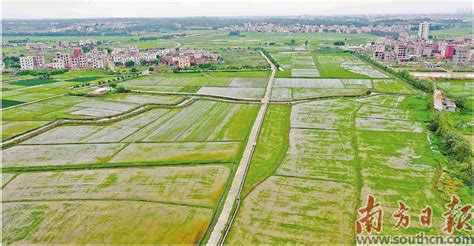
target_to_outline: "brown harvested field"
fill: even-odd
[[[143,127],[158,119],[169,112],[171,110],[165,109],[153,109],[138,115],[106,125],[71,125],[61,126],[48,131],[24,142],[24,144],[50,144],[54,143],[58,144],[63,143],[90,143],[119,142],[139,130]]]
[[[329,181],[322,181],[279,176],[272,176],[254,189],[245,199],[234,222],[226,243],[249,244],[269,243],[274,244],[326,244],[350,244],[352,237],[352,227],[351,218],[355,199],[352,186],[348,184]]]
[[[40,201],[38,202],[12,202],[3,203],[3,242],[9,244],[116,244],[197,244],[210,222],[213,213],[213,209],[149,202],[125,201]]]
[[[9,182],[14,178],[15,178],[16,173],[15,175],[15,173],[2,173],[1,177],[2,179],[2,187]]]
[[[351,174],[353,169],[354,151],[350,144],[350,136],[345,132],[341,132],[329,130],[301,129],[291,129],[289,137],[289,147],[285,157],[277,170],[277,174],[289,176],[300,177],[330,179],[352,181],[354,177]]]
[[[228,162],[233,160],[237,157],[241,144],[237,142],[165,142],[161,143],[132,143],[119,153],[112,158],[111,163],[130,162],[148,162],[171,161],[179,163],[185,161],[208,161],[206,162],[219,161]]]
[[[139,200],[204,206],[213,208],[222,194],[230,170],[227,166],[205,165],[203,166],[169,167],[115,169],[103,169],[76,171],[26,173],[21,174],[6,186],[3,191],[3,201],[57,200],[93,199],[106,200]]]
[[[107,162],[108,159],[125,146],[125,144],[117,143],[112,143],[110,144],[75,144],[53,145],[21,145],[2,150],[3,160],[3,167],[21,167],[44,166],[62,165],[81,164],[97,164]]]

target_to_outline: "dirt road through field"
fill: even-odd
[[[226,226],[232,214],[234,204],[239,198],[242,186],[243,186],[248,168],[255,148],[257,143],[257,138],[261,128],[271,95],[271,92],[275,74],[276,72],[276,68],[266,56],[262,52],[262,55],[272,67],[272,73],[267,86],[264,97],[261,102],[261,106],[253,126],[246,146],[233,180],[221,213],[214,227],[210,237],[206,245],[219,245],[225,232]]]

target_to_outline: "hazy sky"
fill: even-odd
[[[2,0],[2,12],[3,18],[79,18],[102,17],[174,17],[197,16],[246,16],[295,15],[365,14],[418,13],[453,13],[459,8],[467,8],[472,9],[473,0],[456,0],[452,1],[446,0],[441,1],[433,0],[334,0],[330,1],[312,0],[244,0],[240,1],[234,0],[127,0],[8,0]]]

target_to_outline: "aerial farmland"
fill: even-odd
[[[2,187],[3,243],[8,244],[299,244],[344,245],[356,244],[358,211],[368,203],[368,197],[373,196],[383,208],[383,235],[438,235],[444,227],[446,205],[454,194],[464,205],[473,201],[472,184],[464,174],[471,162],[472,151],[463,159],[444,149],[442,136],[433,128],[435,117],[432,91],[420,89],[412,80],[387,69],[355,51],[334,44],[343,41],[353,45],[376,41],[377,36],[369,34],[315,33],[295,33],[291,34],[243,32],[235,36],[221,30],[187,30],[180,34],[172,33],[164,39],[139,40],[134,36],[101,36],[100,49],[134,46],[143,49],[158,47],[176,52],[180,50],[204,51],[220,55],[214,63],[181,69],[160,62],[118,66],[114,69],[71,69],[53,74],[51,69],[41,74],[5,69],[2,74]],[[431,82],[450,95],[459,95],[468,98],[464,107],[443,117],[472,144],[472,90],[474,81],[441,79]],[[408,229],[395,228],[393,215],[399,208],[402,200],[414,215]],[[425,226],[414,216],[428,206],[433,210],[431,227]],[[19,47],[5,47],[3,52],[9,56],[31,53]],[[31,39],[54,45],[61,37],[35,36]],[[12,35],[7,40],[21,39]]]

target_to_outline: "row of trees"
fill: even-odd
[[[472,151],[470,143],[468,141],[460,132],[456,131],[450,123],[443,111],[435,111],[431,121],[428,126],[428,129],[434,133],[440,140],[438,144],[445,155],[452,157],[456,161],[448,160],[448,172],[453,176],[461,180],[467,185],[472,186],[471,160],[472,156]]]
[[[259,47],[254,50],[259,51],[261,51],[274,65],[278,68],[280,67],[279,63],[272,57],[270,53],[263,48],[261,47]]]
[[[205,63],[194,66],[183,68],[179,68],[173,67],[174,72],[185,71],[194,71],[198,72],[203,71],[226,71],[233,70],[231,71],[246,70],[264,70],[268,69],[268,66],[261,66],[263,65],[257,66],[248,65],[236,66],[230,65],[228,66],[218,65],[214,63]]]

